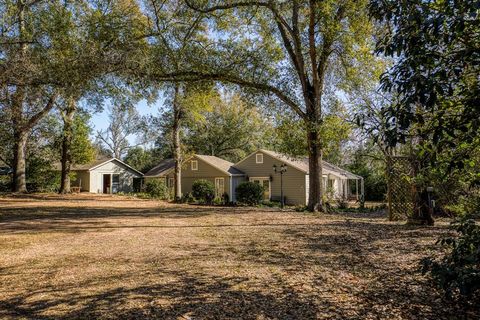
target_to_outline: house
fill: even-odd
[[[307,158],[295,159],[276,152],[260,149],[235,164],[215,156],[199,155],[194,155],[183,162],[181,174],[182,193],[185,194],[192,191],[193,182],[200,179],[211,181],[215,186],[216,196],[221,197],[224,193],[228,194],[230,200],[236,202],[235,189],[242,181],[250,181],[261,184],[264,188],[264,200],[274,200],[279,201],[281,197],[281,187],[283,183],[283,195],[287,204],[304,205],[308,204],[309,190],[309,167]],[[363,178],[329,163],[323,160],[323,181],[325,189],[332,198],[359,198],[363,193]],[[169,187],[174,188],[174,159],[166,159],[146,173],[144,177],[146,182],[150,179],[163,179]],[[286,165],[287,169],[281,180],[280,174],[274,172],[274,164],[278,168],[282,165]]]
[[[104,193],[108,194],[120,192],[133,192],[135,182],[140,180],[143,176],[141,172],[135,169],[118,159],[114,158],[103,158],[84,165],[73,165],[70,171],[76,173],[75,178],[70,185],[73,187],[79,187],[80,191],[84,191],[94,193]]]
[[[255,182],[261,184],[265,188],[264,200],[280,200],[281,194],[281,178],[279,173],[275,173],[274,168],[274,164],[278,168],[282,165],[286,165],[287,169],[283,176],[283,193],[286,204],[307,205],[309,196],[309,169],[308,158],[301,158],[295,159],[279,153],[261,149],[253,153],[234,165],[234,167],[244,173],[246,180]],[[323,181],[325,190],[334,198],[350,198],[354,197],[358,199],[363,193],[363,178],[331,164],[323,160]],[[351,192],[355,189],[355,195]],[[359,181],[361,190],[359,188]]]
[[[226,193],[231,201],[235,201],[235,190],[239,183],[245,180],[245,176],[243,172],[233,167],[233,163],[215,156],[201,155],[195,154],[182,163],[181,175],[182,193],[185,194],[191,192],[194,181],[202,179],[210,181],[215,187],[216,197],[221,197]],[[174,184],[174,163],[173,159],[165,159],[160,163],[145,174],[145,182],[151,179],[164,179],[168,186],[173,188]]]
[[[163,179],[168,187],[173,188],[174,186],[174,172],[175,162],[173,158],[169,158],[161,161],[158,165],[154,167],[144,174],[144,182],[146,183],[154,179]]]

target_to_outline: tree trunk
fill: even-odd
[[[72,161],[71,148],[73,136],[73,121],[76,110],[76,105],[73,100],[69,99],[67,107],[65,111],[66,112],[62,112],[62,117],[64,122],[63,133],[62,147],[61,170],[61,184],[59,192],[61,194],[66,194],[71,192],[71,187],[70,174]]]
[[[413,213],[408,217],[407,224],[414,225],[434,225],[434,220],[432,216],[432,210],[431,206],[429,202],[429,198],[428,193],[425,186],[418,182],[418,177],[420,173],[421,169],[421,165],[420,161],[412,161],[413,173],[414,183],[413,181],[412,187],[413,209]]]
[[[173,139],[173,155],[175,164],[174,175],[174,193],[175,201],[179,202],[182,196],[181,183],[181,143],[180,139],[181,121],[181,107],[178,100],[179,90],[179,86],[176,84],[175,89],[173,104],[173,125],[172,129]]]
[[[14,137],[15,141],[14,142],[13,176],[12,191],[15,192],[19,192],[23,193],[27,192],[26,181],[26,149],[27,139],[28,133],[25,131],[15,132]]]
[[[309,159],[309,192],[308,211],[315,212],[324,211],[323,196],[324,192],[322,174],[323,169],[322,162],[322,150],[319,144],[318,132],[314,130],[309,130],[307,135]]]

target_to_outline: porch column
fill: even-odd
[[[357,202],[359,199],[359,194],[358,190],[359,192],[358,187],[358,179],[354,180],[356,181],[356,196]]]
[[[364,180],[365,179],[361,178],[361,195],[363,199],[364,200],[365,200],[364,187]]]

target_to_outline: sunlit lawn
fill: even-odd
[[[216,208],[173,205],[160,202],[108,196],[77,195],[60,198],[56,196],[15,198],[0,198],[0,318],[135,319],[155,318],[160,319],[315,319],[453,319],[462,317],[461,307],[445,301],[417,270],[421,257],[438,251],[435,240],[447,232],[445,220],[432,228],[415,228],[388,222],[380,215],[319,215],[238,208]],[[474,311],[470,310],[466,317],[475,317]]]

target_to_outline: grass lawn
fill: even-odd
[[[334,215],[318,215],[262,209],[197,207],[121,197],[85,195],[59,196],[0,197],[0,318],[53,319],[146,319],[446,319],[475,318],[479,316],[478,310],[463,311],[460,306],[444,301],[442,297],[417,270],[422,256],[439,253],[435,242],[439,236],[448,234],[447,221],[440,221],[435,227],[423,228],[388,222],[382,216],[350,214]]]

